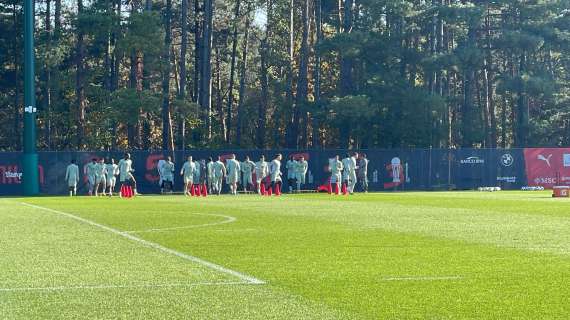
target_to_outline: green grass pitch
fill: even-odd
[[[458,319],[568,319],[570,315],[570,199],[551,199],[549,193],[497,192],[455,192],[450,193],[389,193],[334,197],[322,194],[290,195],[272,198],[253,196],[193,198],[178,196],[144,196],[133,199],[103,198],[0,198],[0,319]]]

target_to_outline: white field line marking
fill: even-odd
[[[189,261],[194,262],[216,271],[234,276],[250,284],[257,284],[255,285],[265,284],[265,281],[247,275],[224,267],[197,257],[193,256],[168,248],[156,243],[145,240],[130,234],[92,221],[72,214],[48,208],[21,202],[20,204],[26,206],[33,208],[58,214],[77,221],[94,226],[109,232],[123,237],[138,243],[144,246],[152,248],[162,252],[176,256]]]
[[[218,214],[198,213],[192,213],[190,214],[197,215],[209,216],[220,217],[225,218],[225,220],[218,222],[210,223],[195,225],[181,226],[177,227],[155,228],[143,230],[123,231],[126,233],[137,233],[158,232],[171,231],[185,229],[199,228],[204,227],[221,225],[236,222],[237,218],[230,216]]]
[[[383,278],[380,280],[385,281],[431,281],[450,280],[460,280],[464,278],[460,276],[419,276],[417,277],[389,277]]]
[[[130,285],[89,285],[67,286],[41,287],[26,287],[4,288],[0,288],[0,292],[18,292],[41,291],[55,291],[78,290],[88,290],[111,289],[143,289],[147,288],[151,289],[156,288],[165,288],[186,287],[209,286],[223,286],[227,285],[231,286],[236,285],[250,285],[246,282],[197,282],[195,283],[183,283],[161,284],[152,284]]]

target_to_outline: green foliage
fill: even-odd
[[[232,99],[232,135],[236,135],[238,117],[242,120],[240,147],[256,147],[259,123],[264,123],[267,147],[283,147],[292,133],[291,122],[297,112],[301,113],[299,147],[309,148],[320,139],[325,147],[453,147],[464,146],[563,145],[570,142],[566,127],[569,120],[570,19],[569,0],[539,1],[443,1],[393,0],[358,0],[350,21],[345,21],[344,2],[332,1],[310,1],[309,68],[307,79],[299,79],[302,30],[302,2],[295,1],[291,12],[290,1],[271,1],[270,17],[266,1],[241,1],[235,62],[238,67],[242,60],[246,17],[255,19],[249,29],[245,97],[239,97],[238,90],[241,69],[236,69],[232,98],[228,96],[232,47],[232,30],[236,0],[216,1],[211,62],[212,80],[211,113],[189,101],[196,101],[200,74],[206,63],[206,57],[196,56],[196,46],[205,40],[194,36],[201,33],[203,13],[190,4],[188,18],[188,39],[186,57],[180,57],[181,29],[180,2],[173,2],[171,59],[164,59],[165,19],[164,4],[153,2],[151,10],[143,9],[143,2],[122,2],[119,15],[116,1],[97,0],[84,3],[84,10],[79,14],[64,1],[61,29],[55,32],[55,2],[51,0],[51,33],[45,27],[45,4],[36,6],[37,106],[48,106],[40,114],[40,148],[70,149],[77,140],[79,108],[76,92],[85,91],[85,130],[88,148],[114,147],[159,148],[162,122],[173,122],[176,144],[182,141],[181,124],[186,124],[187,146],[222,147],[230,145],[223,136],[228,100]],[[17,150],[20,146],[12,131],[21,131],[22,81],[22,5],[14,0],[0,0],[0,113],[3,117],[0,129],[0,149]],[[267,43],[268,102],[265,118],[259,118],[262,93],[261,40]],[[162,119],[163,96],[176,97],[180,91],[180,63],[183,58],[186,66],[186,102],[170,98],[171,119]],[[77,33],[84,34],[84,74],[77,75]],[[317,45],[315,24],[317,3],[322,4],[322,37]],[[299,80],[307,80],[307,97],[295,97]],[[169,92],[162,93],[162,78],[166,69],[171,69]],[[238,116],[236,105],[240,98],[244,104]],[[293,59],[289,56],[291,36],[293,40]],[[320,81],[318,94],[316,79],[317,68]],[[270,18],[267,26],[260,23]],[[321,136],[313,140],[313,132]]]

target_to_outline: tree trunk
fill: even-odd
[[[14,88],[14,120],[13,124],[14,149],[16,151],[20,151],[21,147],[21,139],[20,127],[21,121],[20,108],[21,110],[20,101],[20,90],[21,86],[19,81],[20,55],[22,48],[18,48],[18,40],[19,34],[18,25],[19,27],[17,4],[15,1],[12,8],[13,30],[13,37],[12,41],[13,45],[14,69],[14,77],[15,81]]]
[[[211,95],[212,89],[212,68],[211,63],[212,41],[213,15],[214,10],[213,5],[213,0],[204,0],[204,13],[203,34],[201,59],[200,104],[204,113],[204,122],[206,126],[206,141],[209,142],[212,136],[212,123],[211,125],[212,107]]]
[[[243,112],[244,113],[243,107],[245,98],[246,81],[247,65],[247,60],[249,45],[249,31],[251,20],[250,13],[251,15],[251,3],[248,7],[245,24],[245,30],[242,51],[242,55],[240,63],[240,70],[239,93],[237,110],[236,129],[236,146],[240,147],[242,143],[241,139],[242,139]]]
[[[86,106],[84,82],[85,82],[85,70],[84,61],[85,57],[84,34],[82,27],[79,25],[76,31],[77,35],[76,50],[76,78],[75,89],[77,113],[77,131],[76,146],[77,150],[82,150],[84,147],[85,125],[85,110]],[[77,9],[79,17],[83,12],[83,0],[77,0]]]
[[[118,90],[119,86],[120,78],[120,67],[122,56],[118,55],[114,49],[111,63],[112,65],[112,79],[111,83],[112,91]],[[116,30],[120,30],[121,26],[121,18],[120,20],[121,12],[121,0],[115,0],[116,6],[117,24],[115,25],[115,29],[112,33],[111,38],[111,45],[116,48],[118,36]]]
[[[320,112],[321,106],[320,107],[321,99],[321,60],[320,53],[317,49],[315,52],[314,83],[315,104]],[[319,47],[322,37],[322,5],[321,0],[315,0],[315,11],[316,39],[316,46]],[[320,145],[319,128],[320,130],[319,117],[321,115],[316,115],[314,111],[312,114],[312,147],[316,148]]]
[[[186,96],[186,81],[187,77],[186,60],[187,51],[188,43],[188,22],[187,24],[188,17],[188,0],[182,0],[181,5],[181,15],[180,19],[181,29],[180,59],[179,64],[180,82],[179,89],[179,99],[184,100]]]
[[[295,7],[295,0],[290,0],[289,5],[289,46],[288,50],[289,58],[289,62],[287,65],[287,73],[286,96],[286,105],[291,111],[291,115],[287,118],[286,127],[285,139],[286,145],[289,149],[296,139],[296,135],[293,128],[295,119],[295,104],[293,91],[294,73],[293,67],[295,63],[294,55],[295,39],[294,25]],[[279,132],[277,129],[276,131],[277,135]]]
[[[260,69],[261,101],[258,110],[257,130],[256,135],[256,144],[258,149],[265,149],[266,145],[266,141],[265,137],[266,133],[267,109],[269,108],[269,78],[268,80],[269,57],[271,48],[270,43],[273,18],[273,0],[266,0],[267,8],[267,20],[265,37],[261,39],[260,48]],[[276,126],[275,131],[279,130]]]
[[[226,143],[230,143],[231,139],[232,121],[232,117],[233,109],[232,111],[234,97],[233,96],[234,79],[237,50],[238,38],[238,26],[240,19],[240,8],[241,2],[240,0],[236,0],[235,6],[234,19],[233,31],[232,38],[232,50],[230,68],[229,86],[227,104],[227,113],[226,115],[224,136]]]
[[[170,142],[172,129],[171,128],[170,101],[170,78],[171,68],[170,59],[171,61],[170,50],[172,41],[171,36],[172,36],[171,32],[172,0],[166,0],[165,21],[165,34],[163,60],[163,64],[162,97],[162,150],[170,150],[174,148]]]
[[[45,115],[45,142],[48,150],[51,150],[52,143],[51,138],[51,67],[46,60],[44,67],[44,91],[43,104]],[[51,21],[51,0],[46,0],[45,24],[46,42],[46,52],[49,54],[51,50],[51,40],[52,36]]]
[[[307,137],[300,137],[300,121],[302,110],[306,105],[308,101],[307,99],[308,91],[308,70],[309,48],[308,38],[309,34],[309,16],[310,0],[304,0],[302,15],[302,36],[299,67],[297,88],[295,106],[294,110],[292,140],[289,145],[290,148],[298,148],[301,139],[302,145],[306,145],[305,141]]]
[[[261,68],[260,72],[261,94],[261,103],[259,104],[258,115],[257,132],[256,134],[257,138],[256,140],[257,148],[264,149],[266,146],[265,140],[266,114],[268,107],[269,102],[268,73],[268,68],[267,57],[269,49],[267,43],[269,38],[265,37],[267,38],[261,40],[260,49],[260,62]]]
[[[216,82],[215,80],[216,96],[216,108],[219,118],[219,122],[221,126],[222,132],[222,141],[227,142],[226,138],[228,127],[227,129],[226,118],[224,112],[223,97],[223,93],[221,75],[221,59],[222,61],[220,50],[220,46],[216,46],[215,51],[215,74]]]
[[[497,123],[495,113],[495,107],[494,98],[495,94],[494,85],[493,66],[492,43],[492,34],[490,26],[490,11],[489,6],[487,6],[486,27],[487,52],[486,54],[487,56],[485,60],[485,71],[486,93],[487,106],[488,106],[490,120],[489,137],[489,143],[488,147],[493,148],[497,148]]]
[[[472,66],[466,66],[463,77],[463,107],[461,111],[462,121],[462,147],[473,147],[474,142],[474,137],[475,115],[473,101],[473,87],[475,83],[475,72]],[[476,41],[476,31],[474,26],[469,26],[468,35],[468,46],[475,45]]]
[[[192,102],[199,103],[200,84],[201,64],[201,46],[202,40],[200,12],[200,0],[194,0],[194,39],[195,43],[194,52],[194,59],[193,92]]]
[[[529,110],[528,99],[522,83],[521,82],[518,86],[517,96],[518,94],[517,107],[517,117],[516,140],[516,147],[525,147],[528,145],[529,123]],[[525,71],[527,58],[525,53],[520,55],[519,78],[523,78],[522,77]]]
[[[341,96],[345,96],[352,93],[352,59],[346,57],[341,54],[340,77],[340,90]],[[353,0],[344,0],[344,10],[342,22],[344,33],[350,33],[352,28],[352,12]]]
[[[186,99],[187,76],[186,59],[188,43],[188,0],[182,0],[181,5],[181,16],[180,20],[181,26],[181,39],[180,52],[179,71],[180,75],[179,96],[178,98],[184,103]],[[186,140],[186,119],[180,114],[184,114],[179,112],[179,125],[178,123],[179,129],[179,139],[178,143],[179,147],[181,146],[182,150],[185,150]]]

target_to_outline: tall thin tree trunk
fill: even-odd
[[[50,150],[52,145],[51,136],[51,67],[46,60],[44,67],[44,96],[43,103],[45,114],[45,142],[48,150]],[[45,22],[46,44],[46,52],[50,55],[51,47],[52,32],[51,25],[51,0],[46,0]]]
[[[199,103],[200,86],[201,62],[201,45],[202,41],[200,12],[200,0],[194,0],[194,39],[195,43],[194,50],[194,59],[193,92],[192,102]]]
[[[19,151],[21,148],[21,140],[20,127],[21,121],[20,108],[21,110],[20,101],[20,86],[19,77],[20,59],[19,59],[21,50],[18,46],[18,42],[19,32],[18,27],[20,23],[18,17],[17,3],[14,1],[12,8],[13,30],[13,37],[12,41],[13,45],[14,69],[14,77],[15,81],[14,88],[14,129],[13,133],[14,141],[14,150]]]
[[[261,67],[260,73],[261,95],[261,103],[259,104],[258,115],[257,127],[256,140],[257,148],[262,149],[266,147],[265,137],[266,131],[266,123],[267,111],[269,103],[268,73],[268,54],[269,50],[267,42],[268,42],[268,37],[262,39],[260,45],[260,62]]]
[[[77,115],[77,141],[76,146],[78,150],[84,149],[85,123],[85,111],[86,106],[85,95],[85,67],[84,62],[85,56],[84,33],[81,27],[78,27],[77,31],[76,52],[76,87],[75,87]],[[83,0],[77,0],[77,5],[78,15],[81,16],[83,12]]]
[[[494,100],[495,94],[494,83],[493,66],[492,43],[491,18],[489,4],[487,4],[486,27],[487,53],[486,51],[485,68],[486,96],[487,104],[489,111],[490,122],[489,137],[489,147],[494,149],[497,145],[497,124],[495,112],[495,104]]]
[[[225,124],[225,128],[228,128],[224,132],[225,141],[228,143],[231,141],[232,119],[233,109],[232,111],[234,98],[233,96],[234,78],[237,52],[238,38],[238,27],[240,19],[240,8],[241,2],[240,0],[236,0],[235,7],[233,27],[232,42],[232,50],[230,68],[229,86],[227,104],[227,111]]]
[[[316,105],[318,109],[317,113],[321,108],[320,104],[321,102],[321,60],[320,53],[317,49],[315,51],[314,83],[315,106]],[[322,0],[315,0],[315,8],[316,42],[316,46],[319,47],[322,37]],[[320,144],[320,134],[319,132],[320,128],[319,119],[320,115],[316,115],[314,111],[312,114],[312,147],[317,148]]]
[[[188,0],[182,0],[181,5],[181,15],[180,19],[181,27],[181,38],[180,53],[179,70],[180,76],[179,95],[179,99],[184,102],[186,99],[187,73],[186,63],[186,59],[188,43]],[[179,135],[178,145],[181,146],[182,150],[185,150],[186,142],[186,120],[183,116],[179,115],[179,131],[178,137]]]
[[[137,55],[135,49],[131,49],[129,57],[129,88],[138,91],[137,74]],[[138,125],[138,119],[136,123],[129,122],[127,125],[127,137],[128,143],[130,148],[136,149],[140,149],[140,143]],[[131,1],[131,15],[136,14],[136,3]],[[139,118],[137,115],[137,119]]]
[[[270,40],[272,35],[273,11],[273,0],[266,0],[267,8],[267,18],[265,35],[260,44],[260,69],[261,97],[261,103],[259,104],[256,137],[256,144],[259,149],[264,149],[266,146],[266,133],[267,111],[269,107],[269,78],[268,80],[269,57],[271,50]],[[275,130],[278,130],[277,123]]]
[[[251,2],[246,15],[245,27],[242,51],[242,55],[240,63],[240,70],[239,93],[237,110],[236,129],[236,145],[241,147],[242,141],[242,135],[243,115],[244,111],[243,109],[245,98],[246,81],[247,65],[247,60],[249,45],[249,30],[251,22]]]
[[[204,12],[203,35],[201,61],[201,71],[200,106],[202,107],[204,114],[204,122],[206,126],[206,141],[210,142],[212,135],[212,125],[211,121],[212,113],[212,99],[211,95],[212,89],[212,68],[211,63],[212,41],[213,15],[214,9],[213,4],[213,0],[204,0]]]
[[[288,54],[289,62],[287,65],[287,73],[286,96],[286,106],[291,109],[291,114],[286,119],[286,125],[285,140],[286,146],[290,148],[296,138],[296,134],[294,133],[295,109],[295,105],[293,88],[294,76],[294,68],[295,61],[294,57],[295,39],[295,27],[294,23],[295,11],[295,0],[289,0],[289,29]],[[276,130],[276,134],[279,134],[279,130]],[[277,140],[281,140],[279,136]]]
[[[116,49],[117,43],[117,39],[119,38],[118,33],[121,27],[121,18],[122,4],[121,0],[113,0],[113,10],[115,11],[116,19],[115,24],[112,30],[110,40],[110,45],[115,49],[113,49],[110,61],[111,74],[110,77],[110,90],[111,92],[115,91],[119,89],[120,75],[119,76],[121,62],[122,60],[122,55],[118,53]],[[117,150],[118,138],[118,134],[117,121],[113,119],[113,123],[111,124],[113,135],[112,133],[111,150]]]
[[[528,145],[529,123],[529,110],[528,99],[523,85],[519,83],[517,93],[517,110],[516,114],[517,116],[516,120],[517,124],[516,133],[516,147],[525,147]],[[519,70],[519,77],[522,77],[525,71],[526,67],[526,60],[527,58],[524,52],[520,57]]]
[[[298,75],[298,79],[294,112],[293,123],[293,132],[289,147],[292,148],[299,148],[299,141],[302,145],[306,145],[307,136],[300,137],[300,127],[301,109],[305,107],[308,101],[307,99],[308,93],[308,71],[309,49],[308,36],[309,38],[309,16],[310,0],[304,0],[304,3],[302,11],[302,37],[300,53],[300,58]]]
[[[352,93],[352,59],[348,58],[341,54],[340,77],[340,88],[341,96],[345,96]],[[344,3],[343,23],[342,24],[344,33],[350,33],[352,29],[352,12],[353,0],[345,0]]]
[[[165,35],[163,57],[163,67],[162,96],[162,150],[169,150],[173,149],[172,143],[170,143],[172,130],[171,127],[170,102],[170,82],[171,66],[170,61],[171,59],[170,54],[172,39],[171,21],[172,11],[172,0],[166,0],[166,7],[164,20],[165,26]]]
[[[181,15],[180,19],[181,29],[180,59],[179,64],[180,81],[179,94],[179,99],[184,100],[186,96],[186,81],[187,77],[186,60],[188,41],[188,0],[182,0],[181,5]]]
[[[474,142],[474,130],[476,113],[474,112],[473,97],[473,90],[475,83],[475,71],[472,66],[467,66],[463,76],[463,106],[461,112],[462,122],[462,141],[461,145],[464,147],[472,147]],[[477,38],[477,33],[475,26],[469,26],[468,33],[468,46],[475,46]]]
[[[214,72],[215,76],[216,100],[216,104],[215,108],[217,111],[219,118],[219,123],[221,124],[222,132],[222,141],[226,142],[227,127],[226,123],[226,119],[224,111],[223,98],[223,94],[221,74],[221,61],[222,59],[220,51],[220,46],[215,46],[215,70]]]

